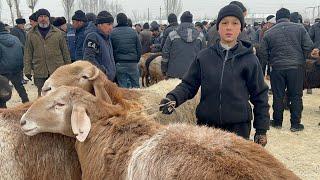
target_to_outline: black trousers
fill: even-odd
[[[271,83],[273,94],[273,119],[281,124],[283,120],[283,113],[285,105],[283,100],[285,96],[285,91],[287,87],[288,93],[288,100],[290,103],[289,107],[291,116],[290,121],[291,121],[291,125],[295,125],[301,123],[301,116],[303,108],[303,104],[302,99],[303,93],[304,67],[300,67],[296,69],[278,70],[271,70]]]
[[[244,138],[248,140],[250,138],[251,126],[251,121],[247,121],[249,122],[237,123],[231,124],[219,125],[215,125],[212,127],[217,128],[218,128],[235,134]],[[203,124],[197,124],[200,125],[205,125]]]
[[[16,72],[18,73],[14,73],[0,74],[6,77],[10,82],[11,80],[11,82],[18,93],[22,101],[22,103],[30,102],[29,101],[29,99],[25,89],[22,83],[22,72]]]
[[[42,88],[45,82],[48,78],[34,78],[34,83],[38,90],[38,97],[42,96],[41,95]]]

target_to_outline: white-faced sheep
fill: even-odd
[[[104,73],[103,73],[96,67],[90,63],[85,61],[77,61],[75,63],[63,66],[57,69],[49,78],[45,83],[42,90],[44,95],[48,94],[51,91],[63,85],[79,87],[112,104],[122,104],[125,106],[127,101],[136,102],[147,109],[154,107],[152,112],[151,110],[146,113],[151,114],[156,113],[154,118],[162,123],[177,122],[184,122],[195,123],[196,121],[195,113],[196,107],[199,101],[199,95],[180,106],[176,110],[172,115],[165,115],[160,113],[156,107],[164,96],[179,84],[181,80],[175,79],[166,80],[158,83],[145,89],[135,89],[131,90],[120,88],[115,84],[108,80]]]
[[[230,133],[215,129],[180,124],[164,126],[148,119],[142,115],[126,115],[126,111],[122,106],[109,104],[79,88],[71,87],[60,87],[48,96],[44,96],[37,100],[23,116],[21,120],[22,130],[29,136],[44,132],[59,133],[77,139],[76,148],[82,170],[82,179],[173,179],[244,179],[248,180],[271,179],[300,179],[294,173],[287,169],[261,146]]]
[[[50,179],[48,180],[63,179],[79,180],[81,177],[81,168],[74,147],[74,139],[56,134],[44,133],[31,138],[27,136],[21,131],[20,124],[18,119],[11,119],[10,116],[4,117],[0,116],[0,179],[7,179],[22,180],[26,179],[35,180]]]

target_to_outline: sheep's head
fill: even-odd
[[[91,127],[91,123],[90,119],[87,114],[86,110],[89,105],[94,103],[99,100],[89,93],[77,87],[72,87],[62,86],[53,91],[50,94],[50,96],[44,96],[35,101],[26,113],[22,117],[20,121],[21,128],[26,135],[32,136],[42,132],[46,132],[57,133],[72,137],[76,136],[77,139],[82,142],[85,140],[89,133]]]
[[[85,61],[77,61],[77,62],[59,67],[47,80],[44,85],[42,89],[42,95],[46,95],[53,91],[59,87],[64,85],[68,86],[72,86],[79,87],[89,92],[93,89],[91,81],[95,80],[99,76],[100,70],[93,65],[89,62]]]

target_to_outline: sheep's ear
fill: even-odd
[[[102,99],[106,102],[110,104],[113,104],[111,99],[105,88],[105,84],[102,82],[95,81],[94,83],[93,81],[93,85],[95,96]]]
[[[83,72],[82,76],[88,79],[89,80],[94,80],[98,78],[100,72],[98,68],[96,66],[92,65],[92,66],[85,68]]]
[[[81,106],[77,105],[74,105],[73,108],[71,118],[71,125],[73,133],[76,135],[76,139],[81,142],[84,142],[88,135],[90,131],[91,127],[91,121],[86,112],[85,108]]]

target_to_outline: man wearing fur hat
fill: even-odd
[[[16,18],[16,26],[13,28],[12,28],[10,33],[18,38],[23,45],[25,45],[26,37],[26,33],[25,28],[26,20],[22,18],[18,18],[17,20]]]
[[[88,27],[85,33],[84,48],[83,53],[84,51],[83,59],[89,61],[95,65],[106,74],[110,81],[115,81],[116,70],[114,58],[113,54],[113,50],[110,38],[110,34],[113,28],[113,24],[114,20],[113,16],[107,11],[101,11],[98,15],[96,19],[95,25],[89,26]]]
[[[50,24],[49,17],[50,19],[50,14],[48,10],[44,9],[39,9],[37,12],[37,17],[38,25],[31,29],[28,34],[25,46],[24,61],[24,72],[26,77],[30,80],[32,79],[32,76],[34,76],[34,83],[38,89],[38,96],[40,96],[42,87],[47,78],[59,67],[66,64],[71,63],[69,51],[66,42],[64,35],[59,29]]]
[[[205,47],[205,40],[204,36],[202,32],[198,32],[194,26],[193,21],[193,15],[189,11],[185,11],[182,15],[180,19],[181,23],[176,29],[171,32],[166,40],[165,44],[163,48],[162,55],[163,59],[161,63],[161,69],[164,75],[170,78],[178,78],[182,79],[183,75],[189,68],[189,67],[199,51]]]

